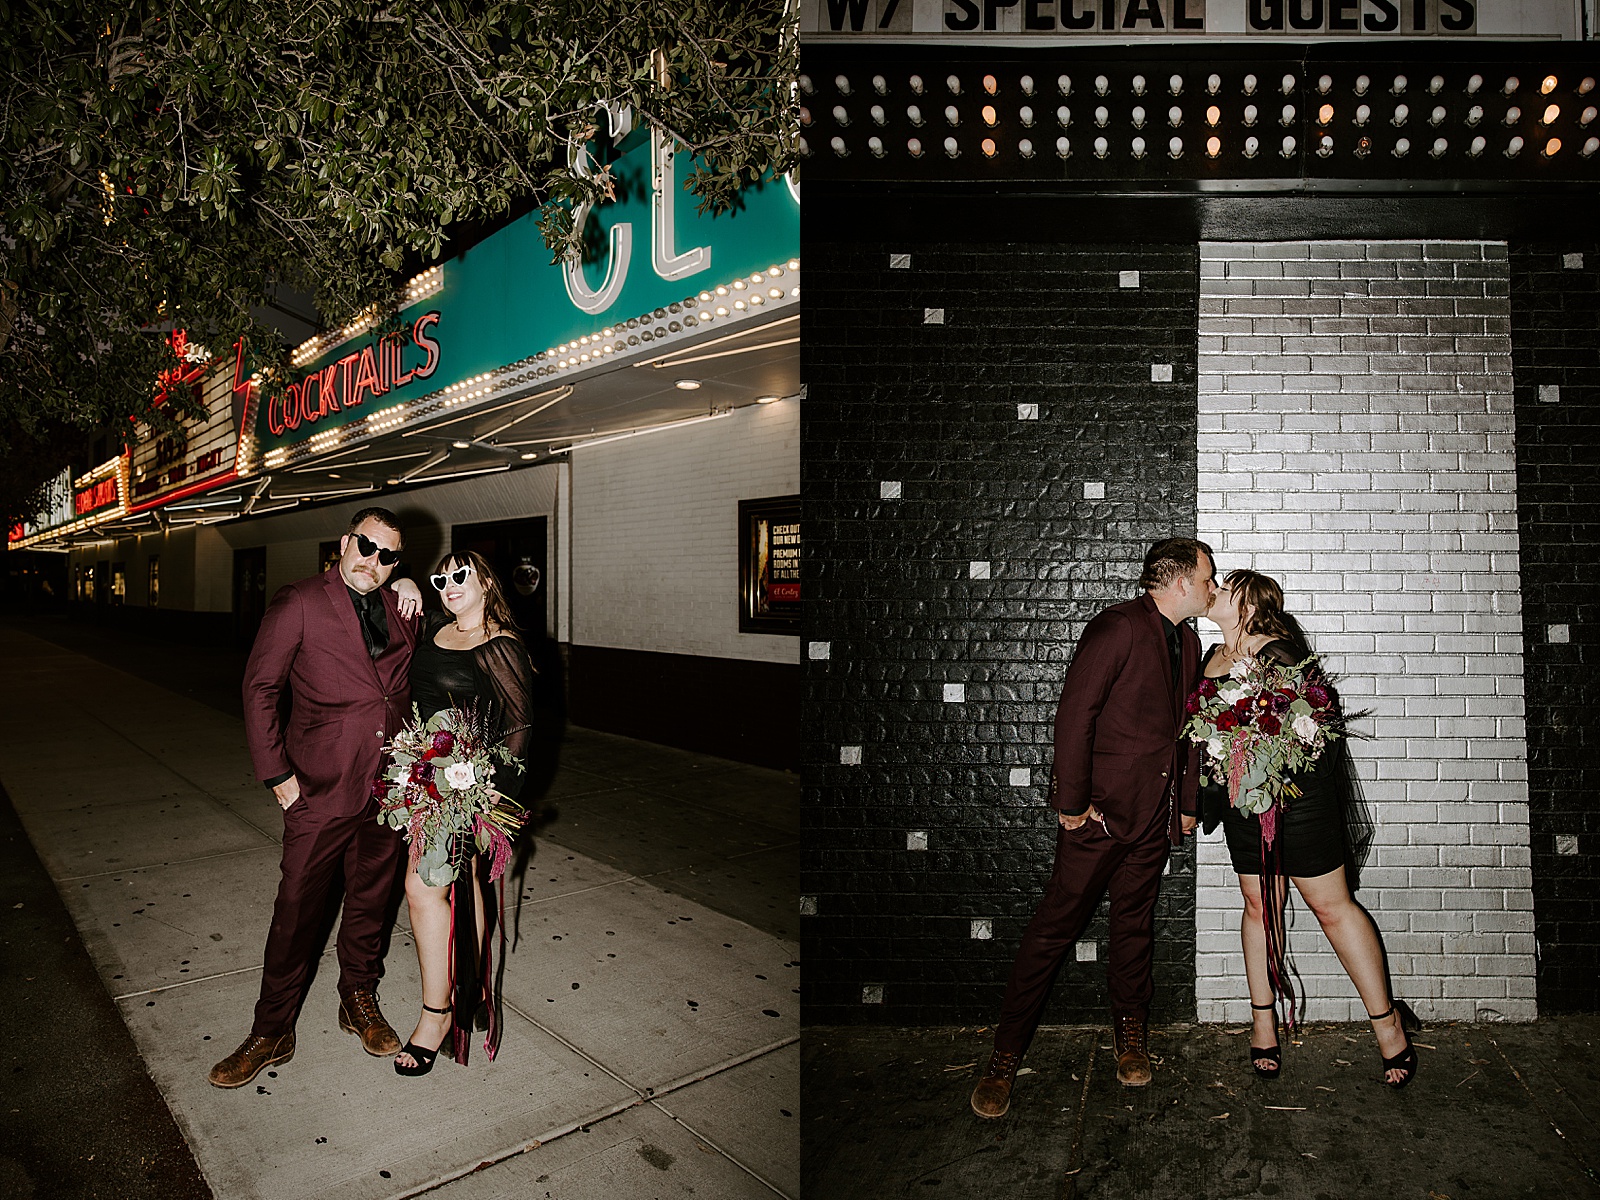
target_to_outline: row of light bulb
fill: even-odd
[[[1405,74],[1395,74],[1387,91],[1396,96],[1405,95],[1411,83]],[[847,75],[839,74],[833,79],[835,90],[842,96],[850,96],[856,91]],[[1278,90],[1285,96],[1292,95],[1299,85],[1295,75],[1285,73],[1278,82]],[[1508,75],[1498,89],[1506,98],[1516,94],[1522,84],[1518,76]],[[1243,95],[1255,96],[1263,85],[1255,74],[1246,74],[1242,81]],[[1367,95],[1373,86],[1372,77],[1364,73],[1355,80],[1352,90],[1357,97]],[[1464,87],[1466,95],[1478,95],[1486,85],[1484,75],[1472,74]],[[1129,83],[1133,94],[1142,98],[1150,89],[1145,75],[1135,74]],[[1074,86],[1072,77],[1060,73],[1055,82],[1056,90],[1063,97],[1071,96]],[[1183,75],[1173,74],[1168,79],[1167,91],[1175,98],[1186,90]],[[994,74],[984,74],[981,83],[982,91],[991,96],[999,94],[999,81]],[[1214,72],[1206,78],[1205,90],[1210,96],[1221,94],[1223,78]],[[1101,97],[1111,94],[1111,80],[1101,73],[1093,81],[1094,92]],[[1332,76],[1324,73],[1317,80],[1316,89],[1320,95],[1330,95],[1336,87]],[[1426,86],[1427,94],[1437,96],[1445,90],[1446,82],[1443,76],[1434,74]],[[923,96],[928,86],[921,75],[912,74],[907,81],[912,94]],[[885,76],[878,74],[871,78],[872,91],[879,96],[889,95],[889,85]],[[1023,95],[1034,96],[1039,88],[1032,75],[1023,75],[1018,82]],[[958,96],[964,94],[960,76],[950,74],[944,84],[951,95]],[[1559,86],[1559,78],[1551,73],[1541,80],[1539,91],[1547,96]],[[808,96],[816,94],[816,85],[808,74],[800,74],[799,81],[801,91]],[[1586,95],[1596,87],[1595,77],[1585,75],[1577,86],[1577,95]]]
[[[1245,158],[1254,159],[1262,152],[1261,140],[1253,136],[1244,139],[1242,151]],[[1527,146],[1524,138],[1517,136],[1510,139],[1503,152],[1507,158],[1516,158]],[[1282,137],[1278,154],[1290,159],[1297,152],[1298,142],[1293,135]],[[1132,157],[1142,159],[1148,156],[1148,144],[1144,138],[1135,136],[1129,145]],[[1476,136],[1465,151],[1470,158],[1479,158],[1487,149],[1487,138]],[[1110,156],[1110,141],[1103,136],[1092,140],[1095,158],[1104,159]],[[1316,154],[1325,158],[1333,154],[1334,141],[1331,135],[1322,135],[1317,142]],[[1600,138],[1589,137],[1578,152],[1583,158],[1590,158],[1600,151]],[[1449,150],[1448,139],[1441,137],[1434,140],[1428,152],[1432,158],[1442,158]],[[1206,157],[1214,159],[1221,155],[1222,140],[1213,134],[1205,143]],[[875,136],[868,138],[867,149],[874,157],[883,158],[887,152],[882,139]],[[1400,137],[1390,152],[1396,158],[1405,158],[1413,148],[1409,139]],[[1016,144],[1021,158],[1031,159],[1039,152],[1031,140],[1024,138]],[[1168,143],[1168,156],[1175,160],[1184,156],[1183,138],[1173,136]],[[1071,141],[1065,136],[1055,139],[1055,154],[1062,159],[1071,157]],[[1560,138],[1550,138],[1540,152],[1543,157],[1554,158],[1563,147]],[[961,150],[957,139],[948,136],[942,144],[947,157],[960,158]],[[922,140],[914,137],[907,140],[907,152],[914,158],[921,158],[925,152]],[[831,139],[831,148],[837,157],[849,157],[850,151],[842,136]],[[998,145],[994,139],[985,137],[979,146],[985,157],[992,158],[998,154]],[[1357,157],[1366,158],[1372,151],[1371,139],[1361,138],[1353,151]],[[806,156],[812,152],[802,136],[801,153]]]
[[[1409,106],[1401,102],[1392,112],[1388,122],[1396,128],[1406,126],[1412,114]],[[1540,125],[1553,125],[1561,115],[1560,105],[1551,102],[1538,117]],[[1287,128],[1295,124],[1299,112],[1293,104],[1286,104],[1280,109],[1279,124]],[[1063,130],[1069,128],[1074,120],[1071,109],[1064,104],[1055,109],[1054,119]],[[1373,118],[1373,109],[1363,103],[1354,112],[1353,125],[1364,128]],[[842,105],[835,105],[831,114],[837,127],[847,128],[853,123],[849,113]],[[927,122],[919,105],[908,105],[905,116],[911,125],[920,128]],[[984,125],[997,126],[1001,117],[993,105],[985,105],[978,114]],[[1261,117],[1258,106],[1246,105],[1241,118],[1244,127],[1254,127]],[[1093,123],[1102,129],[1109,126],[1112,114],[1104,105],[1093,109]],[[1317,123],[1325,127],[1334,121],[1335,111],[1333,104],[1322,104],[1317,112]],[[1130,115],[1132,128],[1144,129],[1149,115],[1142,106],[1134,106]],[[872,105],[868,115],[873,124],[883,128],[888,122],[888,114],[881,105]],[[1520,107],[1511,105],[1504,114],[1501,122],[1508,127],[1518,125],[1524,113]],[[1184,124],[1184,110],[1175,105],[1167,110],[1167,125],[1177,129]],[[1481,106],[1473,105],[1464,119],[1468,127],[1476,127],[1484,121],[1485,113]],[[1031,106],[1024,105],[1018,111],[1018,119],[1024,127],[1033,127],[1038,116]],[[1426,119],[1431,126],[1438,127],[1446,121],[1449,112],[1442,106],[1435,106]],[[1580,126],[1586,127],[1600,117],[1600,110],[1591,104],[1583,109],[1579,119]],[[942,113],[949,127],[956,128],[962,124],[961,112],[951,104]],[[1219,106],[1211,105],[1206,110],[1204,119],[1207,126],[1216,127],[1221,123],[1222,115]],[[802,127],[809,127],[814,121],[809,109],[802,106],[800,116]]]

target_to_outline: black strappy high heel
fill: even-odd
[[[409,1068],[395,1061],[394,1068],[398,1075],[412,1077],[425,1075],[432,1069],[435,1060],[444,1044],[442,1041],[440,1048],[429,1049],[408,1041],[404,1046],[401,1053],[409,1054],[413,1058],[415,1065]],[[425,1011],[440,1015],[452,1014],[452,1008],[435,1008],[424,1003],[422,1007]],[[453,1036],[453,1030],[446,1030],[445,1043]]]
[[[1278,1079],[1281,1074],[1281,1044],[1276,1044],[1266,1048],[1249,1047],[1249,1055],[1252,1068],[1259,1077],[1265,1079]],[[1268,1010],[1275,1009],[1275,1004],[1258,1005],[1251,1002],[1252,1010]],[[1275,1065],[1270,1069],[1261,1066],[1266,1061]]]
[[[1420,1031],[1420,1021],[1406,1002],[1396,1000],[1384,1013],[1376,1015],[1368,1014],[1370,1021],[1385,1020],[1398,1010],[1402,1032],[1406,1042],[1405,1049],[1401,1053],[1391,1057],[1383,1057],[1384,1081],[1390,1088],[1397,1090],[1408,1085],[1415,1076],[1419,1068],[1419,1059],[1410,1037],[1410,1031]],[[1398,1082],[1389,1081],[1387,1073],[1392,1070],[1406,1072]]]

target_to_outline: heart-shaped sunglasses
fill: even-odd
[[[464,584],[468,576],[475,573],[471,565],[467,564],[445,573],[438,573],[430,575],[430,581],[437,591],[443,592],[449,583],[453,583],[458,586]]]

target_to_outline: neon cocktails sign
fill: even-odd
[[[288,385],[283,395],[267,400],[265,419],[270,433],[277,436],[362,404],[368,396],[378,397],[435,374],[440,360],[440,344],[430,333],[439,322],[440,312],[434,309],[417,317],[408,332],[383,336]],[[414,345],[425,354],[424,361],[407,370],[402,366],[409,346]]]

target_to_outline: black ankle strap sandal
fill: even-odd
[[[452,1033],[447,1031],[444,1044],[432,1049],[417,1046],[414,1042],[407,1042],[400,1053],[411,1055],[414,1065],[409,1068],[395,1060],[394,1067],[396,1073],[402,1076],[413,1077],[425,1075],[430,1071],[443,1045],[451,1039]],[[449,1015],[454,1011],[450,1008],[435,1008],[424,1003],[422,1007],[424,1011],[440,1015]]]
[[[1382,1057],[1385,1085],[1397,1090],[1408,1085],[1415,1076],[1419,1068],[1419,1059],[1410,1037],[1410,1030],[1420,1030],[1420,1021],[1405,1001],[1394,1001],[1385,1012],[1375,1015],[1368,1013],[1369,1019],[1374,1022],[1384,1020],[1398,1012],[1402,1032],[1406,1042],[1405,1050],[1391,1057]],[[1401,1071],[1405,1074],[1396,1082],[1388,1078],[1389,1071]]]
[[[1261,1079],[1278,1079],[1281,1074],[1281,1045],[1275,1044],[1267,1048],[1249,1047],[1249,1058],[1253,1070]],[[1275,1003],[1260,1005],[1251,1002],[1252,1011],[1275,1010]],[[1262,1066],[1265,1063],[1272,1063],[1271,1067]],[[1274,1027],[1276,1031],[1276,1021]]]

